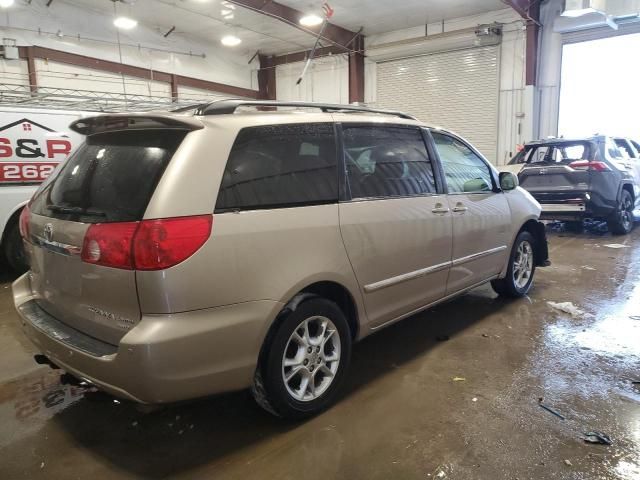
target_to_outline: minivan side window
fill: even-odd
[[[435,194],[436,190],[433,169],[421,132],[418,128],[409,128],[371,125],[343,126],[344,157],[348,188],[352,199],[402,197]]]
[[[473,193],[488,192],[492,191],[492,177],[490,169],[484,161],[467,146],[452,136],[432,131],[431,133],[442,164],[449,193]]]
[[[335,137],[333,124],[324,123],[320,124],[295,124],[249,127],[240,131],[233,146],[223,175],[216,206],[216,211],[276,208],[333,203],[338,201],[338,178]]]

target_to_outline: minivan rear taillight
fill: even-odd
[[[85,236],[81,257],[84,262],[116,268],[144,270],[158,270],[172,267],[192,256],[206,241],[210,237],[213,220],[213,215],[146,220],[139,222],[123,222],[96,224],[90,226]]]
[[[29,224],[31,215],[30,210],[27,204],[22,210],[19,217],[19,230],[21,235],[24,240],[29,240],[29,232],[30,234]]]
[[[610,169],[606,163],[599,161],[579,160],[570,163],[569,166],[575,170],[587,170],[600,171],[598,172],[605,171],[609,171]]]
[[[83,262],[111,267],[125,269],[133,269],[132,246],[133,238],[138,227],[138,222],[118,222],[114,223],[94,224],[90,226],[85,235],[81,256]]]
[[[156,270],[168,268],[181,262],[193,255],[206,241],[210,237],[213,219],[212,215],[197,216],[150,220],[143,220],[140,224],[133,241],[134,260],[135,268],[139,270]]]

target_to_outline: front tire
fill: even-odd
[[[623,189],[621,195],[616,211],[607,222],[610,232],[615,235],[626,235],[632,231],[634,224],[634,214],[633,216],[634,204],[631,194],[625,189]]]
[[[349,326],[345,315],[335,303],[319,297],[314,297],[302,302],[294,311],[288,313],[271,338],[256,372],[252,393],[258,404],[271,413],[284,418],[301,419],[317,414],[332,404],[338,393],[350,360],[351,350],[351,336]]]
[[[529,291],[532,285],[536,266],[535,257],[535,238],[529,231],[523,231],[517,237],[511,252],[507,272],[505,278],[493,280],[491,283],[493,289],[498,295],[506,297],[517,298],[525,296]]]

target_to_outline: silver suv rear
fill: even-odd
[[[111,394],[143,403],[164,403],[250,387],[260,405],[281,416],[300,417],[318,412],[334,400],[348,364],[353,342],[401,319],[489,281],[500,294],[519,297],[530,291],[536,266],[547,263],[547,246],[538,203],[519,187],[512,173],[500,176],[473,147],[451,132],[427,127],[404,114],[374,111],[352,106],[302,104],[321,111],[271,111],[287,105],[265,102],[222,101],[203,106],[194,113],[114,115],[83,119],[72,124],[73,129],[88,136],[85,142],[37,192],[20,220],[32,269],[13,284],[15,303],[27,335],[41,351],[38,361],[53,364]]]

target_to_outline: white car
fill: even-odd
[[[68,130],[68,125],[84,115],[79,112],[68,112],[46,111],[3,108],[0,112],[2,119],[0,127],[0,255],[12,269],[18,272],[26,270],[23,246],[19,231],[18,222],[21,211],[36,190],[39,184],[49,176],[60,162],[66,158],[76,145],[80,143],[82,137]]]

